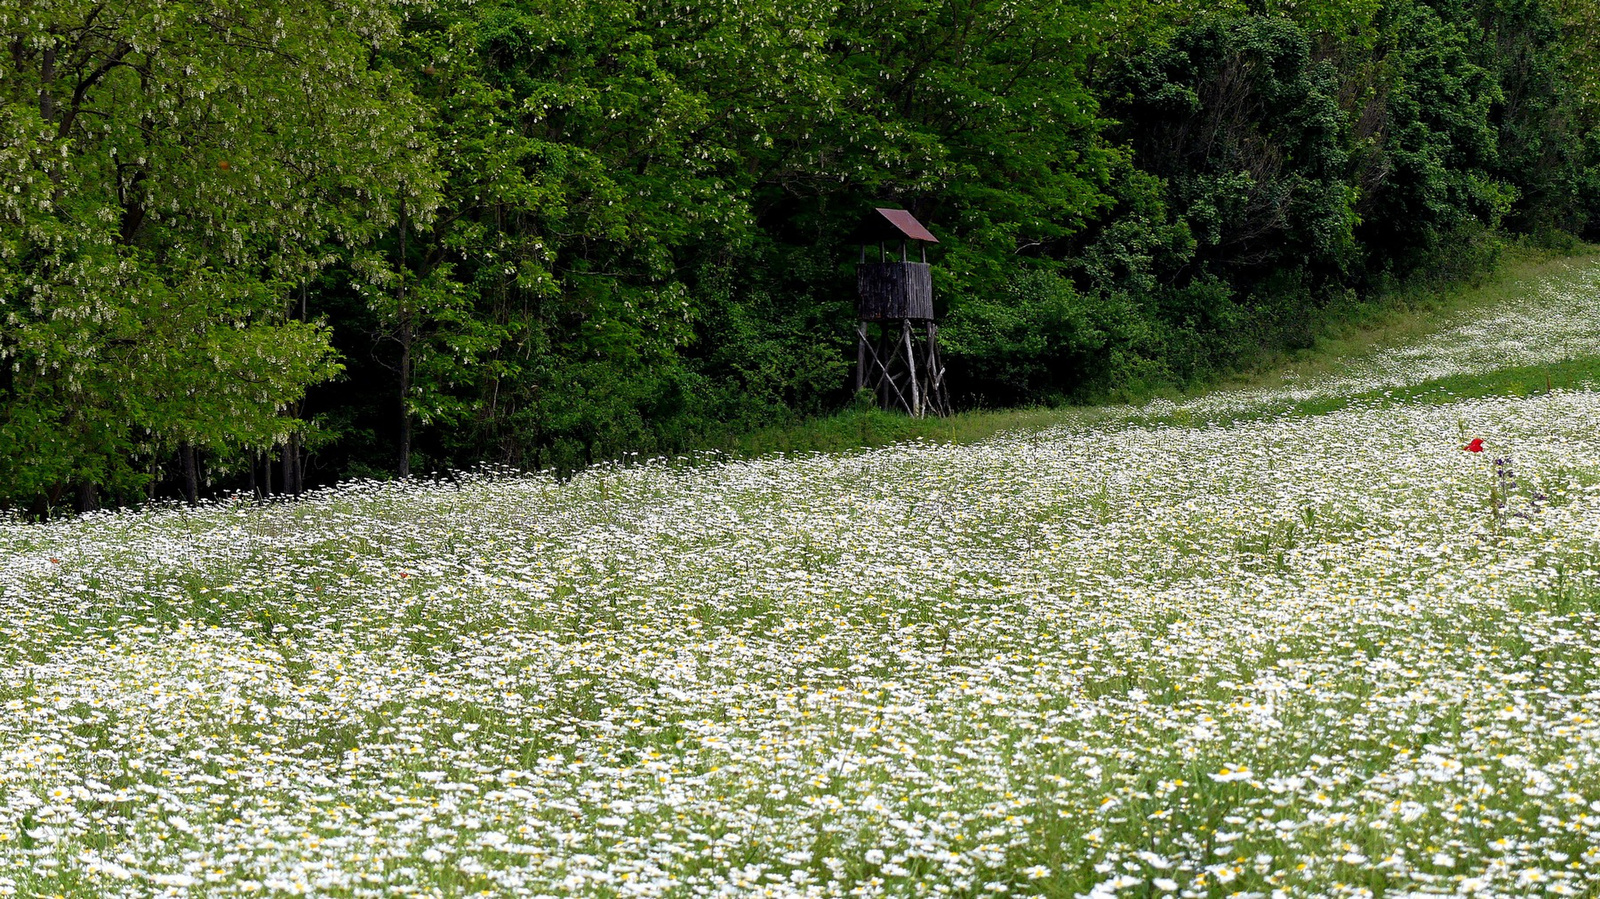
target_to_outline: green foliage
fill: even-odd
[[[1218,271],[1277,268],[1292,259],[1311,268],[1335,273],[1349,266],[1354,255],[1352,193],[1343,181],[1348,167],[1346,123],[1337,102],[1338,80],[1330,65],[1313,62],[1309,34],[1288,20],[1267,18],[1227,19],[1208,17],[1181,31],[1172,43],[1133,57],[1110,82],[1122,128],[1141,168],[1169,180],[1171,198],[1198,241],[1196,252],[1206,267]]]
[[[630,452],[674,453],[822,415],[851,403],[854,225],[872,205],[901,204],[934,229],[935,296],[955,395],[967,407],[1054,402],[1201,384],[1261,356],[1308,346],[1346,310],[1397,285],[1473,278],[1495,264],[1507,231],[1557,246],[1600,227],[1600,111],[1592,8],[1578,0],[1354,0],[1017,4],[1000,0],[766,1],[577,0],[288,5],[0,0],[10,52],[0,63],[0,317],[0,504],[48,506],[85,487],[127,499],[170,478],[179,446],[200,447],[222,485],[240,485],[268,449],[324,478],[502,463],[568,469]]]
[[[402,352],[397,367],[414,375],[405,403],[423,424],[445,423],[428,449],[434,463],[468,464],[488,454],[515,465],[573,465],[649,443],[685,411],[699,378],[687,361],[712,290],[696,289],[693,260],[701,246],[742,246],[751,227],[748,195],[754,170],[744,154],[768,155],[796,96],[810,96],[805,110],[820,107],[815,79],[798,64],[816,46],[817,36],[791,26],[779,9],[683,8],[631,3],[503,4],[441,4],[412,20],[396,57],[438,114],[431,127],[442,154],[446,204],[428,230],[390,237],[371,270],[397,272],[380,278],[372,299]],[[404,310],[389,300],[405,282],[416,285]],[[738,330],[740,309],[710,323]],[[770,405],[771,377],[753,397]],[[747,370],[785,364],[749,359]]]
[[[1374,264],[1402,269],[1420,263],[1426,254],[1438,251],[1448,238],[1498,226],[1519,194],[1515,185],[1495,177],[1499,142],[1490,114],[1505,97],[1492,72],[1473,60],[1474,28],[1424,4],[1392,2],[1385,7],[1380,69],[1381,86],[1367,115],[1381,115],[1390,123],[1372,136],[1367,178],[1371,185],[1362,196],[1363,237],[1376,258]]]
[[[93,2],[0,3],[8,52],[0,85],[0,165],[7,188],[0,196],[0,353],[0,502],[54,503],[75,483],[126,491],[140,485],[155,454],[180,442],[216,449],[281,443],[298,426],[278,414],[311,384],[337,371],[326,327],[294,318],[294,286],[333,260],[330,244],[359,245],[384,223],[384,201],[395,182],[433,177],[411,124],[418,116],[402,84],[371,64],[370,47],[396,26],[388,10],[335,2],[217,7],[207,3]]]
[[[1169,40],[1128,57],[1105,79],[1110,111],[1119,119],[1111,134],[1128,143],[1139,171],[1118,184],[1126,199],[1114,218],[1080,253],[1090,282],[1102,290],[1135,292],[1155,323],[1153,351],[1176,382],[1189,383],[1223,369],[1262,346],[1306,341],[1308,312],[1360,266],[1355,190],[1350,184],[1350,124],[1339,102],[1341,83],[1333,64],[1315,59],[1312,33],[1289,18],[1204,15],[1177,29]]]
[[[1152,341],[1152,324],[1126,294],[1078,291],[1069,278],[1047,269],[1023,270],[1011,280],[992,302],[976,301],[961,305],[949,320],[947,350],[965,361],[960,373],[968,389],[992,401],[1015,403],[1033,398],[1056,401],[1102,394],[1139,376],[1146,369],[1138,352]]]

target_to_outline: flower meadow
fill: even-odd
[[[678,459],[600,467],[563,482],[542,474],[484,473],[441,483],[353,483],[292,504],[229,503],[88,516],[47,526],[0,522],[0,896],[1251,896],[1593,895],[1600,886],[1600,393],[1560,390],[1532,397],[1382,404],[1186,427],[1141,409],[963,447],[915,443],[872,452],[691,464]],[[1593,276],[1580,273],[1534,298],[1559,311],[1448,331],[1426,352],[1392,355],[1367,385],[1409,383],[1531,328],[1549,359],[1589,352],[1600,314],[1570,290]]]

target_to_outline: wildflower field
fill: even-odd
[[[872,452],[712,463],[666,460],[592,470],[564,483],[543,475],[484,474],[442,484],[353,484],[289,505],[226,504],[93,515],[46,526],[0,523],[0,895],[641,896],[1246,896],[1595,895],[1600,873],[1600,394],[1580,384],[1514,396],[1453,398],[1445,384],[1502,369],[1600,359],[1600,268],[1572,267],[1512,306],[1470,316],[1424,342],[1379,352],[1315,382],[1080,414],[1056,428],[961,446],[910,444]]]

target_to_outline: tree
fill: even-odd
[[[324,325],[299,316],[296,288],[346,250],[364,245],[395,216],[397,184],[429,184],[432,158],[415,129],[417,109],[403,82],[374,62],[374,50],[395,38],[396,18],[385,5],[335,0],[230,4],[185,0],[0,0],[0,25],[6,45],[0,93],[0,267],[0,502],[53,506],[74,486],[89,505],[97,488],[127,495],[151,478],[154,461],[181,447],[223,453],[284,443],[299,426],[280,413],[338,367]]]
[[[1495,176],[1500,151],[1492,111],[1505,97],[1495,72],[1474,61],[1474,42],[1483,38],[1477,5],[1441,0],[1433,4],[1390,1],[1380,17],[1381,37],[1375,51],[1381,80],[1377,106],[1384,125],[1373,133],[1358,211],[1364,221],[1357,233],[1369,249],[1372,267],[1402,274],[1448,247],[1448,254],[1464,260],[1470,235],[1498,228],[1520,192],[1516,185]]]

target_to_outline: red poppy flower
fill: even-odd
[[[1483,438],[1473,438],[1463,449],[1469,452],[1478,453],[1483,452]]]

